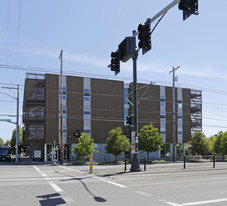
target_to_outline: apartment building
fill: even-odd
[[[115,158],[111,155],[106,153],[104,149],[105,143],[111,129],[118,127],[125,128],[127,116],[131,114],[132,108],[130,101],[132,98],[132,84],[128,84],[121,81],[72,76],[63,76],[62,83],[63,81],[63,129],[64,161],[72,160],[76,157],[71,151],[78,141],[74,134],[76,130],[87,133],[96,143],[95,147],[99,152],[94,154],[94,161],[110,161]],[[57,157],[53,157],[53,148],[58,148],[56,153],[59,157],[60,139],[60,114],[61,110],[60,103],[61,100],[60,95],[60,80],[59,75],[51,74],[27,74],[25,81],[23,108],[24,138],[23,142],[27,149],[27,153],[34,158],[38,157],[43,161],[51,161]],[[155,85],[138,84],[138,120],[139,130],[143,126],[152,122],[154,126],[158,128],[165,144],[164,150],[151,155],[156,158],[170,156],[172,155],[173,129],[173,109],[172,88],[163,86]],[[174,124],[176,129],[177,149],[179,156],[183,150],[183,145],[189,141],[191,137],[191,133],[195,130],[201,129],[202,125],[202,95],[201,91],[180,88],[176,88],[176,97],[175,101],[176,107],[176,123]]]

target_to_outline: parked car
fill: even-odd
[[[6,146],[1,146],[0,149],[0,160],[6,161],[10,161],[11,159],[10,152],[10,148]]]

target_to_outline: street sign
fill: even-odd
[[[131,152],[133,155],[136,151],[136,144],[135,131],[134,131],[132,132],[131,133]]]
[[[11,122],[11,119],[0,119],[0,121],[9,122]]]

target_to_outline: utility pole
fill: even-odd
[[[17,118],[16,123],[17,127],[16,132],[16,162],[18,162],[18,150],[19,136],[19,85],[17,85]]]
[[[64,146],[63,141],[63,50],[61,50],[59,58],[61,60],[60,63],[60,92],[61,96],[60,107],[61,108],[60,111],[60,164],[63,164],[64,160],[64,151],[63,144]]]
[[[177,161],[176,160],[176,119],[175,104],[175,80],[176,82],[175,75],[175,71],[181,67],[179,66],[175,68],[173,66],[173,69],[168,73],[171,73],[172,71],[173,75],[173,85],[172,89],[174,90],[172,90],[173,94],[173,162]]]
[[[16,99],[15,97],[10,95],[6,93],[3,93],[9,96],[17,101],[17,111],[16,126],[16,143],[15,147],[16,151],[16,164],[18,161],[18,154],[19,156],[18,151],[19,135],[19,85],[16,86],[18,87],[3,87],[1,88],[8,89],[17,89],[17,95]]]

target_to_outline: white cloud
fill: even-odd
[[[176,66],[180,65],[181,69],[177,72],[180,74],[202,77],[210,77],[214,78],[227,79],[227,69],[220,68],[216,68],[208,65],[190,65],[185,63],[181,63],[177,65],[172,66]],[[71,61],[77,63],[81,63],[88,64],[95,67],[100,68],[104,68],[106,69],[110,62],[110,58],[106,59],[107,58],[101,58],[97,56],[88,54],[70,52],[66,51],[65,50],[63,55],[64,60],[66,60]],[[153,62],[139,62],[137,69],[140,72],[145,72],[168,73],[171,69],[172,65],[167,65],[157,62],[151,61]],[[26,47],[20,49],[21,52],[32,54],[39,56],[44,56],[52,58],[58,58],[60,53],[60,48],[59,50],[53,49],[54,50],[40,48],[30,47],[32,48]],[[121,63],[121,71],[132,71],[132,63],[126,62],[128,63]]]
[[[180,64],[179,64],[181,69],[177,72],[180,74],[188,75],[192,76],[205,77],[219,78],[223,79],[227,79],[227,69],[219,68],[215,68],[211,66],[207,65],[198,65],[194,66],[183,63],[182,63]],[[165,74],[169,72],[171,70],[171,66],[152,62],[153,63],[149,63],[147,62],[145,63],[140,63],[140,65],[138,67],[138,71],[143,72],[148,72],[165,73]],[[132,68],[127,66],[127,67],[124,68],[127,70],[131,69]],[[177,66],[179,65],[174,65]]]

